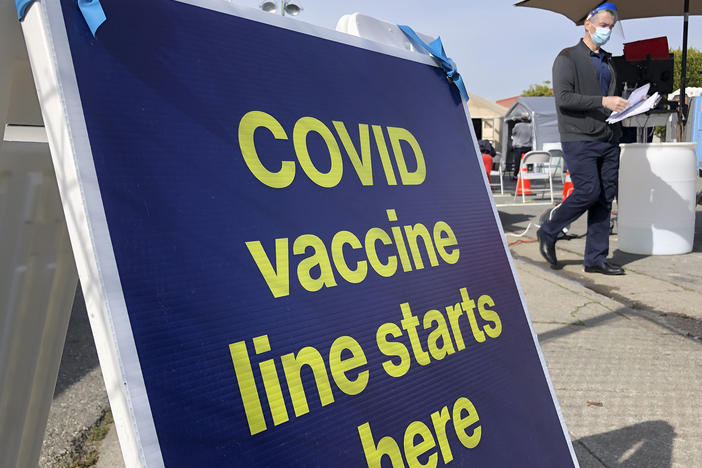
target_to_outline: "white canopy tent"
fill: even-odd
[[[496,148],[499,148],[502,141],[501,134],[503,118],[507,112],[506,108],[494,102],[473,93],[469,93],[468,109],[472,119],[481,119],[482,139],[490,140]]]
[[[560,137],[558,129],[555,101],[555,97],[520,97],[505,114],[502,132],[504,136],[502,143],[502,153],[507,155],[511,149],[511,140],[510,135],[515,122],[525,117],[532,123],[532,146],[533,150],[542,150],[560,146]]]

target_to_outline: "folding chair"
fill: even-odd
[[[503,173],[505,172],[506,168],[506,163],[505,159],[500,152],[496,152],[495,158],[493,160],[493,168],[490,172],[490,186],[491,188],[499,186],[500,188],[500,195],[504,195]],[[492,176],[499,176],[499,184],[492,182]],[[498,168],[496,171],[494,168],[496,163]]]
[[[564,167],[564,159],[562,150],[558,149],[551,149],[547,151],[551,154],[551,159],[550,163],[552,172],[552,176],[559,176],[561,180],[561,184],[565,182]]]
[[[529,151],[520,162],[519,175],[519,179],[515,190],[514,201],[517,197],[517,195],[521,190],[522,198],[522,203],[526,203],[523,180],[527,180],[531,181],[538,180],[548,181],[548,188],[537,189],[532,187],[531,192],[549,192],[552,204],[554,200],[553,195],[552,172],[550,164],[551,158],[551,154],[547,151]],[[527,167],[531,165],[531,170]]]

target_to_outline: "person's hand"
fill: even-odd
[[[602,98],[602,105],[606,108],[615,112],[620,112],[627,108],[628,104],[627,100],[621,97],[615,96],[606,96]]]

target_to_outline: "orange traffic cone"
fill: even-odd
[[[574,188],[573,183],[572,183],[569,171],[566,171],[566,177],[563,190],[562,198],[562,202],[573,192]]]
[[[526,173],[529,170],[523,166],[519,173],[517,181],[517,188],[516,195],[528,195],[532,194],[531,189],[530,183],[529,179],[523,178],[522,176],[522,172]],[[522,153],[521,159],[524,160],[525,153]]]

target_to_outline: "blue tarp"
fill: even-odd
[[[689,122],[686,131],[687,135],[686,140],[697,143],[696,152],[697,155],[698,167],[702,168],[702,97],[693,97],[691,99],[689,113]]]

